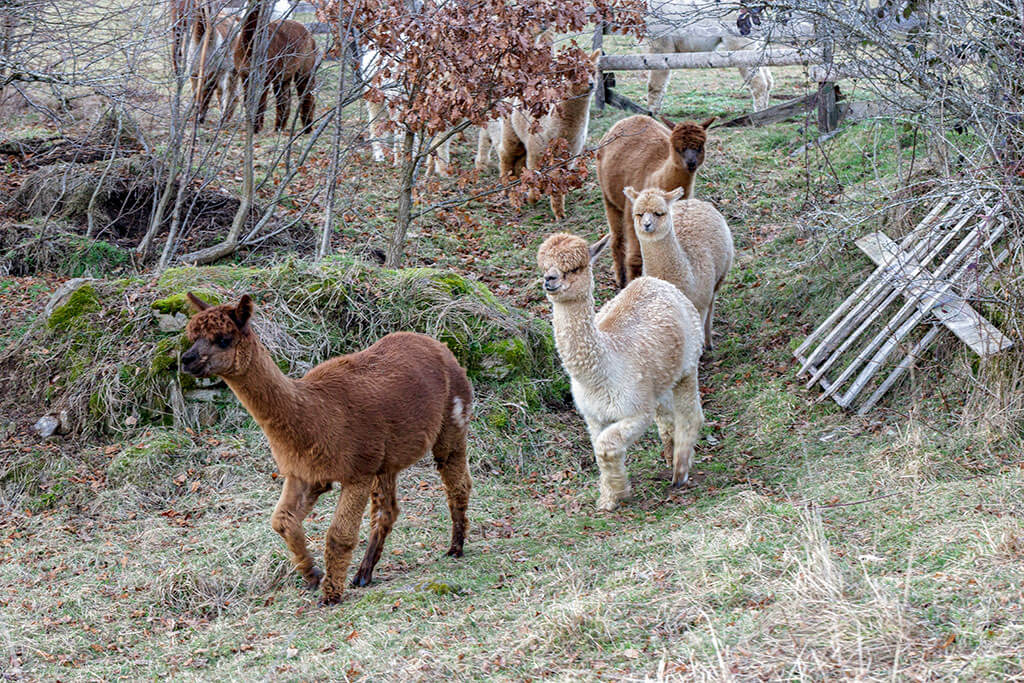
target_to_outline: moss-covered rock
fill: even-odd
[[[164,430],[155,430],[146,440],[123,449],[113,457],[107,468],[107,480],[109,485],[118,486],[129,483],[143,482],[148,483],[163,478],[169,481],[174,476],[173,467],[175,459],[185,450],[189,443],[187,439],[178,433]]]
[[[169,296],[153,301],[152,308],[162,313],[172,316],[177,313],[184,313],[187,315],[192,312],[192,308],[187,298],[187,292],[182,291],[172,294]],[[215,305],[223,303],[221,296],[215,292],[208,289],[199,288],[190,291],[208,303]]]
[[[67,331],[82,326],[84,318],[89,314],[101,310],[100,301],[96,291],[90,284],[83,284],[70,294],[66,302],[54,309],[47,320],[47,325],[50,329]]]

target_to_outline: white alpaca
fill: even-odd
[[[611,510],[630,497],[631,489],[624,463],[626,450],[656,421],[666,457],[671,455],[672,483],[675,488],[687,482],[695,444],[703,418],[698,383],[698,364],[701,353],[701,322],[695,306],[672,284],[652,277],[637,277],[595,315],[591,264],[607,243],[607,236],[590,249],[582,238],[559,232],[549,237],[538,250],[538,264],[543,274],[545,292],[552,303],[555,343],[563,365],[570,378],[575,403],[586,422],[600,473],[598,509]]]
[[[668,192],[653,187],[638,193],[631,187],[625,187],[624,192],[631,202],[634,226],[643,257],[643,274],[665,280],[675,285],[695,306],[703,321],[705,349],[712,349],[712,330],[715,297],[733,262],[734,250],[732,235],[722,214],[711,203],[695,199],[679,200],[684,191],[682,187]]]
[[[760,40],[742,35],[736,25],[739,15],[738,11],[725,11],[718,4],[700,0],[648,0],[647,41],[650,51],[656,53],[683,53],[728,50],[758,49],[763,46]],[[775,83],[768,67],[737,67],[752,94],[754,111],[759,111],[768,107],[771,89]],[[661,109],[665,89],[671,73],[667,70],[650,70],[648,85],[648,108],[657,114]]]
[[[475,161],[475,168],[479,171],[483,171],[490,165],[491,153],[493,149],[500,149],[501,142],[503,135],[503,122],[500,118],[486,122],[488,124],[478,127],[478,146]]]
[[[387,159],[383,139],[386,133],[382,128],[391,115],[386,100],[403,97],[403,91],[399,83],[386,83],[382,90],[386,99],[382,102],[374,102],[364,98],[367,115],[367,120],[371,136],[371,148],[374,161],[383,162]],[[361,76],[364,81],[368,81],[382,68],[388,66],[393,76],[397,73],[396,61],[374,49],[366,49],[361,56]],[[427,176],[436,171],[438,175],[446,177],[450,175],[450,148],[452,136],[445,131],[443,142],[428,156],[425,171]],[[400,164],[404,146],[403,136],[400,131],[393,134],[392,158],[395,166]],[[417,138],[414,147],[419,143]]]

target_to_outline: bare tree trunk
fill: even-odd
[[[385,265],[390,268],[400,267],[404,256],[404,245],[407,232],[411,223],[412,207],[412,194],[415,183],[415,173],[419,157],[414,146],[415,140],[415,134],[407,128],[405,132],[403,151],[403,163],[401,171],[402,185],[400,191],[395,228],[387,250]]]
[[[330,252],[330,237],[333,227],[335,194],[341,158],[341,140],[343,127],[342,112],[346,101],[345,84],[345,50],[347,29],[341,19],[339,6],[339,17],[337,38],[339,42],[341,58],[339,63],[338,89],[335,113],[335,127],[332,137],[331,164],[328,179],[327,195],[325,201],[324,216],[320,240],[317,251],[317,260],[322,259]]]

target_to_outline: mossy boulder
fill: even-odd
[[[110,485],[117,486],[129,483],[147,484],[163,479],[171,481],[174,475],[173,468],[175,461],[190,445],[187,438],[175,432],[164,430],[155,430],[143,441],[123,449],[114,456],[107,467],[107,480]]]
[[[187,292],[179,292],[157,300],[153,302],[152,308],[161,313],[172,316],[177,313],[183,313],[187,315],[191,313],[193,309],[187,298]],[[222,298],[218,293],[208,289],[197,288],[191,292],[208,303],[215,305],[223,303]]]
[[[99,311],[101,306],[98,294],[91,284],[83,284],[71,292],[66,301],[53,309],[47,320],[47,325],[50,329],[68,331],[83,326],[88,314]]]

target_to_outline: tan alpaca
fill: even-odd
[[[590,78],[585,82],[572,88],[565,100],[552,105],[543,117],[536,119],[527,112],[517,108],[502,123],[501,147],[499,151],[500,173],[506,183],[520,174],[524,165],[528,169],[534,170],[540,167],[541,160],[550,142],[558,138],[564,139],[568,144],[569,155],[576,156],[582,152],[588,134],[590,100],[594,89],[595,75],[593,70]],[[565,217],[564,194],[554,194],[550,196],[551,211],[558,220]],[[600,51],[594,51],[590,57],[594,71],[600,58]],[[532,192],[528,200],[536,202],[537,196]]]
[[[228,122],[234,110],[236,82],[230,44],[231,38],[236,29],[237,21],[233,15],[225,12],[209,17],[208,9],[204,7],[201,18],[193,23],[189,54],[190,78],[193,90],[198,101],[198,122],[205,122],[210,103],[216,93],[221,107],[221,122]]]
[[[733,262],[734,250],[732,235],[722,214],[710,203],[695,199],[677,201],[683,193],[682,187],[668,192],[652,188],[637,192],[631,187],[625,187],[624,192],[632,204],[634,228],[643,256],[643,274],[665,280],[677,286],[696,307],[703,321],[705,349],[712,349],[712,329],[715,297]]]
[[[221,376],[265,433],[279,471],[286,479],[270,525],[285,539],[295,567],[310,588],[323,587],[323,604],[339,603],[366,502],[371,500],[371,530],[366,553],[352,583],[357,586],[367,585],[397,516],[396,474],[432,452],[446,492],[452,520],[452,537],[448,555],[462,557],[471,482],[466,459],[466,437],[472,409],[472,390],[465,372],[445,345],[427,336],[406,332],[390,333],[365,350],[325,361],[297,380],[283,375],[249,324],[254,304],[246,294],[237,305],[211,306],[189,293],[188,298],[198,312],[189,322],[186,331],[192,346],[181,358],[183,370],[198,377]],[[330,489],[334,481],[341,484],[341,494],[327,534],[324,558],[325,574],[316,569],[307,548],[302,523],[320,495]]]
[[[685,122],[669,127],[647,116],[631,116],[616,123],[601,140],[597,154],[597,174],[602,193],[607,220],[612,237],[613,275],[618,286],[622,287],[642,273],[642,256],[632,227],[631,210],[623,191],[626,186],[641,188],[655,187],[668,191],[681,186],[684,190],[683,198],[693,198],[695,174],[704,159],[707,127],[714,121],[713,117],[701,123]]]
[[[545,292],[552,304],[555,343],[564,368],[570,377],[572,392],[577,407],[586,422],[600,472],[598,509],[613,510],[632,493],[624,463],[626,450],[656,421],[666,457],[670,457],[673,486],[681,486],[687,481],[695,444],[703,418],[698,383],[698,363],[701,353],[700,316],[692,303],[671,283],[651,277],[638,277],[595,314],[591,265],[607,243],[607,236],[590,249],[582,238],[559,232],[549,237],[538,250],[538,264],[543,275]]]

